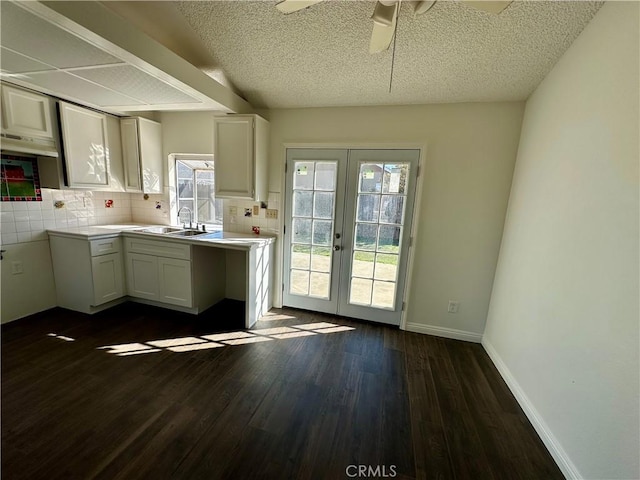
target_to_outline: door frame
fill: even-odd
[[[421,210],[424,178],[426,174],[426,161],[427,143],[423,141],[414,142],[385,142],[381,143],[373,142],[282,142],[280,150],[280,159],[279,164],[281,168],[280,178],[281,186],[277,254],[279,260],[276,264],[275,274],[276,296],[273,305],[282,307],[284,283],[284,235],[283,226],[288,214],[285,210],[286,188],[286,175],[287,149],[369,149],[373,150],[396,149],[415,149],[420,151],[418,163],[419,173],[416,183],[412,224],[410,234],[411,240],[408,252],[407,265],[405,276],[405,285],[402,299],[403,303],[399,328],[405,331],[407,322],[408,310],[415,260],[415,247],[418,243],[418,227]]]

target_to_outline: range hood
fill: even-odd
[[[4,151],[28,154],[39,156],[52,157],[56,158],[60,156],[54,140],[39,139],[19,136],[2,133],[0,136],[0,148]]]

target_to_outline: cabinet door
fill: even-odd
[[[159,272],[158,276],[159,284],[159,301],[170,304],[188,307],[192,307],[192,303],[191,261],[158,257],[158,268]]]
[[[51,118],[50,101],[48,97],[29,92],[22,90],[9,87],[2,85],[2,128],[4,132],[15,135],[53,139],[53,134]]]
[[[162,146],[162,131],[159,123],[142,118],[138,118],[140,162],[142,175],[142,188],[144,193],[156,194],[162,193],[163,177]]]
[[[240,198],[253,199],[255,191],[254,180],[254,118],[250,116],[232,116],[230,117],[218,117],[214,121],[215,194],[217,198]]]
[[[159,294],[158,269],[158,257],[143,254],[127,253],[127,291],[129,296],[154,300],[158,300]]]
[[[106,128],[106,115],[63,102],[59,102],[64,152],[69,183],[69,187],[92,188],[101,188],[109,187],[109,174],[106,150],[108,146]]]
[[[120,118],[110,115],[106,115],[107,134],[108,146],[107,152],[108,156],[108,167],[110,184],[109,191],[124,192],[126,183],[123,163]]]
[[[94,257],[91,258],[94,298],[93,306],[97,306],[115,299],[122,297],[124,294],[124,284],[122,258],[120,252],[111,254]]]
[[[126,191],[141,192],[142,190],[140,168],[139,145],[138,124],[135,118],[129,119],[121,119],[120,121],[122,144],[123,158],[125,178],[125,187]]]

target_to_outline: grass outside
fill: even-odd
[[[378,252],[377,262],[385,264],[397,265],[398,259],[398,247],[394,245],[379,245]],[[313,255],[330,256],[331,252],[331,248],[299,244],[293,244],[292,248],[293,253],[298,253],[311,254],[313,248]],[[355,250],[355,259],[360,261],[371,262],[376,261],[375,244],[368,244],[365,250]],[[362,246],[358,246],[358,248],[362,248]]]

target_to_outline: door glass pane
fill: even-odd
[[[393,308],[395,299],[395,282],[390,282],[374,281],[373,285],[372,306],[384,308]]]
[[[409,164],[385,164],[385,172],[382,192],[396,194],[394,193],[405,194],[407,179],[409,171]]]
[[[313,192],[307,191],[294,191],[293,196],[293,215],[296,217],[300,216],[305,217],[312,217],[312,206]]]
[[[403,230],[409,163],[376,163],[362,162],[359,167],[356,221],[354,229],[354,253],[351,259],[351,274],[349,303],[369,306],[375,308],[394,309],[398,276],[399,256]]]
[[[311,243],[311,229],[312,219],[297,218],[293,218],[293,227],[292,238],[293,242],[298,243]]]
[[[305,270],[292,269],[290,279],[290,292],[294,294],[303,295],[308,295],[309,291],[309,271]]]
[[[364,222],[377,222],[378,220],[380,205],[380,195],[358,195],[357,217],[357,221]]]
[[[331,271],[331,248],[326,247],[313,246],[311,249],[311,270],[319,272],[325,272],[327,273]]]
[[[292,232],[290,293],[325,299],[329,299],[331,288],[331,271],[333,255],[332,244],[334,230],[335,208],[335,193],[337,182],[337,162],[304,161],[295,163],[293,174],[292,211]]]
[[[310,286],[309,295],[311,296],[323,298],[329,298],[330,276],[328,273],[310,272]]]
[[[362,163],[360,167],[359,176],[359,193],[380,193],[382,186],[382,178],[383,164],[378,164]]]
[[[293,244],[291,250],[291,268],[304,269],[308,270],[310,267],[310,257],[311,247],[308,245]]]
[[[377,234],[378,226],[375,224],[368,224],[356,223],[355,241],[355,245],[356,249],[365,250],[375,250],[376,246]]]
[[[315,190],[335,191],[336,189],[337,162],[317,162],[315,167]]]
[[[293,175],[293,186],[294,190],[313,190],[314,184],[314,176],[315,162],[295,162],[294,170]]]
[[[372,286],[373,282],[371,280],[359,278],[352,278],[350,288],[350,303],[364,305],[371,305],[372,290]]]
[[[354,256],[352,264],[352,275],[356,277],[372,278],[374,273],[374,265],[375,255],[373,252],[359,251],[355,251],[353,255]]]
[[[378,251],[384,252],[399,253],[399,249],[401,232],[401,227],[397,226],[381,225],[379,232],[379,238]]]
[[[329,219],[333,218],[334,204],[334,193],[330,192],[316,192],[314,196],[314,203],[313,214],[314,218],[324,218]]]
[[[379,280],[396,281],[399,255],[389,254],[379,254],[376,255],[375,266],[375,273],[374,278]]]
[[[404,197],[399,195],[383,195],[380,212],[380,223],[403,224],[404,204]]]
[[[332,240],[332,222],[324,220],[313,220],[313,245],[330,245]]]

